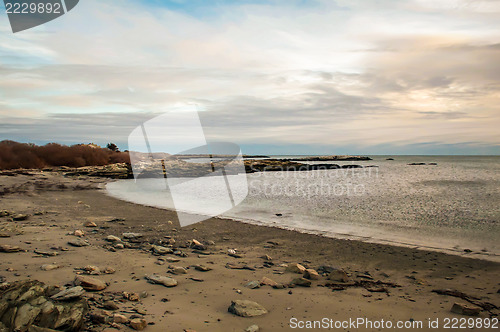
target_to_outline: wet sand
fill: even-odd
[[[214,218],[180,229],[174,212],[134,204],[107,197],[102,188],[106,180],[81,177],[79,181],[57,175],[36,173],[32,176],[0,177],[0,209],[30,215],[26,221],[13,221],[9,216],[0,218],[0,234],[0,244],[18,246],[26,251],[14,253],[0,253],[0,274],[6,282],[29,279],[57,285],[70,284],[83,266],[90,265],[115,268],[116,273],[94,276],[110,284],[104,292],[85,293],[86,297],[99,299],[110,291],[124,316],[140,313],[149,324],[145,331],[242,331],[256,323],[262,331],[281,331],[292,330],[289,326],[290,319],[309,320],[333,319],[342,321],[362,317],[370,320],[423,321],[425,327],[429,319],[459,318],[468,317],[449,312],[454,302],[468,304],[464,299],[433,293],[433,289],[454,289],[500,306],[499,263],[443,253],[348,240],[335,239],[274,228],[251,225],[225,219]],[[346,286],[344,290],[333,290],[325,275],[313,281],[311,286],[277,289],[264,285],[257,289],[244,287],[248,282],[266,277],[285,285],[302,275],[285,271],[287,266],[295,262],[316,270],[321,266],[331,266],[344,269],[353,281],[368,280],[394,284],[400,287],[386,286],[384,292],[374,292],[375,287]],[[232,300],[254,300],[270,311],[262,316],[247,318],[234,315],[227,310]],[[150,244],[166,245],[169,239],[175,239],[173,247],[185,253],[188,257],[152,255]],[[105,238],[110,234],[122,238],[125,232],[143,233],[136,242],[124,241],[129,248],[115,250]],[[179,284],[172,288],[148,283],[144,276],[154,273],[174,277]],[[77,237],[71,234],[76,230],[83,230],[90,246],[71,247],[67,242]],[[137,301],[117,300],[116,294],[147,292],[147,296]],[[206,250],[196,252],[188,246],[194,238],[207,246]],[[188,274],[174,275],[167,272],[169,265],[184,267]],[[109,324],[89,324],[88,330],[99,331],[109,328]],[[34,250],[57,251],[59,255],[46,257],[35,254]],[[498,309],[481,310],[479,317],[498,315]],[[43,264],[56,264],[62,267],[49,271],[40,270]],[[178,258],[179,262],[158,264],[161,257]],[[207,272],[196,271],[193,267],[197,263],[213,269]],[[229,257],[228,249],[235,249],[241,258]],[[83,227],[87,221],[95,221],[98,227]],[[263,255],[272,257],[272,264],[264,264]],[[242,270],[228,268],[228,264],[235,266],[251,268]],[[92,312],[98,311],[100,307],[91,301]],[[120,325],[125,331],[130,327]]]

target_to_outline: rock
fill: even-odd
[[[139,239],[143,237],[143,234],[139,233],[134,233],[128,232],[130,233],[124,233],[122,234],[123,238],[130,240],[135,240]]]
[[[99,267],[90,265],[84,266],[81,270],[85,271],[86,274],[95,275],[100,275],[101,273],[101,271]]]
[[[234,249],[228,249],[228,251],[227,251],[229,256],[236,258],[242,258],[243,256],[237,253],[238,252]]]
[[[152,248],[153,253],[159,255],[164,255],[173,253],[173,250],[170,248],[165,247],[156,245],[153,245]]]
[[[20,247],[16,246],[6,245],[0,245],[0,252],[9,253],[13,253],[21,251]]]
[[[179,260],[181,259],[174,257],[165,257],[167,258],[163,258],[168,262],[173,263],[181,261]]]
[[[141,318],[135,318],[131,320],[129,324],[131,328],[132,328],[135,330],[143,330],[147,327],[147,323],[145,319]]]
[[[156,284],[160,284],[166,287],[174,287],[178,284],[176,280],[172,278],[158,275],[159,274],[152,274],[148,276],[146,276],[146,279],[151,283]]]
[[[266,255],[261,256],[260,258],[264,259],[265,261],[270,262],[272,261],[272,257],[266,254]]]
[[[260,283],[261,282],[253,280],[255,281],[251,281],[246,284],[245,283],[245,287],[252,289],[260,288]]]
[[[211,271],[212,269],[212,268],[202,265],[194,265],[194,268],[198,271],[204,272]]]
[[[125,247],[123,243],[114,243],[113,247],[116,249],[124,249]]]
[[[11,218],[15,221],[22,221],[27,220],[29,216],[25,214],[19,214],[15,215]]]
[[[178,266],[172,266],[170,267],[169,268],[169,272],[178,275],[183,274],[187,274],[187,270],[185,268]]]
[[[82,230],[75,230],[73,233],[74,236],[81,237],[85,236],[85,232]]]
[[[122,242],[122,241],[119,237],[112,235],[108,235],[105,240],[109,242]]]
[[[91,245],[87,241],[80,238],[76,238],[74,239],[70,239],[67,243],[72,246],[77,247],[82,247]]]
[[[350,279],[346,272],[344,270],[340,269],[335,269],[328,275],[327,279],[332,281],[341,282],[345,283],[350,281]]]
[[[57,256],[58,254],[58,252],[52,251],[47,251],[39,250],[35,249],[34,252],[35,253],[39,255],[46,256]]]
[[[310,287],[311,285],[311,281],[307,279],[303,278],[296,278],[291,281],[291,284],[304,287]]]
[[[108,266],[109,267],[105,267],[102,271],[103,273],[108,274],[113,274],[117,271],[113,268]]]
[[[255,302],[248,300],[236,300],[231,302],[231,304],[228,308],[229,312],[238,316],[245,317],[253,317],[263,315],[269,312],[261,305]]]
[[[195,239],[193,239],[190,244],[190,248],[198,250],[206,250],[206,246],[204,245],[200,242]]]
[[[0,217],[4,217],[9,216],[13,213],[12,212],[5,210],[0,210]]]
[[[60,301],[64,301],[73,300],[81,297],[85,292],[85,291],[81,286],[78,286],[74,287],[68,288],[59,292],[52,296],[51,295],[51,299]]]
[[[320,278],[320,277],[317,271],[313,269],[306,269],[303,276],[304,278],[312,280],[319,280]]]
[[[263,277],[260,282],[261,285],[267,285],[273,287],[277,286],[278,284],[278,283],[271,279],[266,277]]]
[[[103,281],[98,279],[82,275],[78,275],[75,279],[75,285],[77,285],[82,286],[85,290],[90,291],[98,291],[103,290],[107,288],[107,284]]]
[[[72,331],[79,331],[83,326],[84,318],[88,311],[88,305],[86,300],[82,298],[68,302],[53,302],[48,295],[54,291],[54,287],[50,287],[38,281],[20,281],[8,284],[2,286],[0,296],[0,314],[2,323],[6,325],[7,331],[34,331],[45,332],[57,330]]]
[[[123,297],[128,300],[134,302],[139,301],[140,296],[139,295],[138,293],[133,293],[123,292]]]
[[[249,327],[245,329],[245,332],[259,332],[260,330],[259,326],[257,325],[253,325],[249,326]]]
[[[476,316],[480,314],[481,308],[473,306],[469,306],[464,304],[456,303],[454,303],[450,311],[458,314],[470,316]]]
[[[84,223],[84,227],[94,228],[98,226],[97,225],[96,223],[91,221],[88,221]]]
[[[290,272],[295,273],[302,274],[305,272],[306,268],[300,264],[296,263],[292,264],[291,264],[286,268],[286,272]]]
[[[41,270],[45,271],[49,271],[54,270],[60,268],[60,266],[59,265],[49,264],[45,264],[41,266]]]
[[[113,322],[116,323],[125,324],[129,322],[129,319],[125,316],[121,314],[114,314],[113,318]]]
[[[111,301],[105,301],[103,304],[103,308],[107,310],[118,310],[119,308],[117,304],[115,302]]]

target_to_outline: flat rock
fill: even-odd
[[[12,217],[12,219],[15,221],[23,221],[28,219],[29,217],[28,215],[24,214],[17,214]]]
[[[9,253],[13,253],[21,251],[20,247],[16,246],[14,246],[3,244],[4,245],[0,245],[0,252]]]
[[[212,269],[212,268],[202,265],[194,265],[194,268],[198,271],[204,272],[211,271]]]
[[[169,268],[169,272],[178,275],[183,274],[187,274],[187,270],[185,268],[178,266],[172,266],[170,267]]]
[[[255,280],[251,281],[246,284],[245,283],[245,287],[250,288],[248,289],[253,289],[260,288],[261,285],[259,281]]]
[[[126,232],[128,233],[122,233],[123,238],[130,240],[138,239],[143,237],[143,234],[139,233]]]
[[[263,277],[260,282],[261,285],[267,285],[273,287],[277,286],[278,284],[277,282],[269,278],[265,277]]]
[[[67,243],[72,246],[77,247],[82,247],[91,245],[89,243],[89,242],[83,239],[79,238],[73,238],[75,239],[70,239]]]
[[[113,322],[116,323],[125,324],[129,322],[129,319],[125,316],[121,314],[114,314],[113,317]]]
[[[151,249],[154,254],[161,255],[172,254],[173,252],[174,251],[170,248],[162,246],[154,245],[151,248]]]
[[[311,281],[307,279],[303,278],[296,278],[291,281],[291,284],[304,287],[310,287],[311,285]]]
[[[155,273],[145,277],[151,283],[156,284],[160,284],[166,287],[174,287],[178,284],[176,280],[172,278],[164,276]]]
[[[477,316],[481,312],[481,308],[474,306],[467,305],[458,303],[454,303],[450,311],[458,314],[470,316]]]
[[[103,290],[107,288],[107,284],[103,281],[99,279],[86,276],[82,275],[78,275],[75,279],[75,285],[77,285],[82,286],[85,290],[90,291],[98,291]]]
[[[51,299],[60,301],[64,301],[73,300],[81,297],[85,292],[85,290],[80,286],[76,286],[74,287],[68,288],[59,292],[52,296],[51,295]]]
[[[305,272],[306,268],[300,264],[298,263],[293,263],[295,264],[290,264],[286,269],[287,272],[298,273],[298,274],[302,274]]]
[[[251,317],[260,316],[268,313],[268,311],[261,305],[256,302],[248,300],[236,300],[231,302],[231,304],[228,308],[228,312],[229,312],[238,316],[245,317]]]
[[[49,271],[57,269],[61,267],[61,266],[53,264],[45,264],[41,266],[41,270],[45,271]]]

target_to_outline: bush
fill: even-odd
[[[101,148],[94,145],[89,145],[81,144],[69,146],[54,143],[50,143],[43,146],[39,146],[32,144],[19,143],[13,141],[5,140],[0,142],[0,169],[33,168],[40,168],[54,166],[67,166],[71,167],[98,166],[116,163],[130,163],[129,153],[125,152],[114,151],[107,148]]]

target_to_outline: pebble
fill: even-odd
[[[59,265],[49,264],[45,264],[41,266],[41,270],[45,271],[49,271],[54,270],[60,268],[60,266]]]
[[[112,235],[108,235],[105,240],[109,242],[122,242],[120,238],[116,236]]]
[[[76,239],[72,239],[67,242],[68,244],[73,246],[76,247],[82,247],[91,245],[87,241],[80,238],[74,238]]]
[[[178,275],[183,274],[187,274],[187,270],[185,268],[178,266],[170,266],[169,268],[169,272]]]
[[[253,325],[249,326],[249,327],[245,329],[245,332],[258,332],[260,331],[260,327],[257,325]]]

